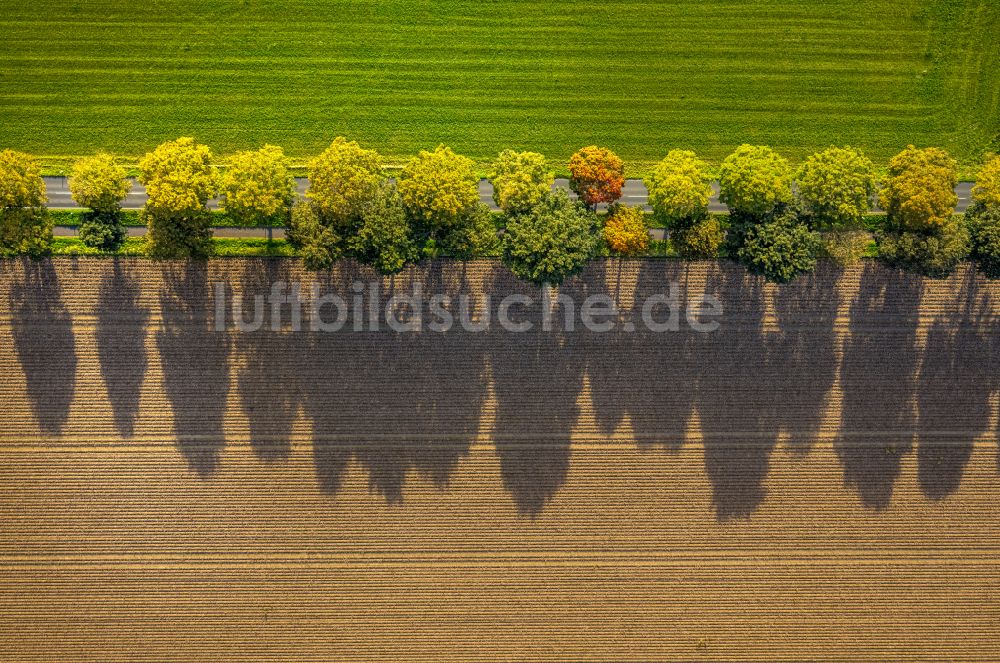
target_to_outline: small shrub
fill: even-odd
[[[726,237],[726,229],[717,217],[709,217],[691,226],[671,233],[674,245],[680,256],[687,259],[708,259],[718,257]]]
[[[933,278],[944,278],[953,272],[959,263],[970,254],[970,237],[968,229],[957,217],[951,217],[936,229],[928,232],[898,231],[885,232],[879,238],[880,257],[888,264],[920,273]]]
[[[119,210],[96,211],[88,210],[81,215],[78,232],[81,240],[86,246],[106,252],[115,252],[121,245],[127,236],[127,230],[124,224],[123,216]]]
[[[977,203],[966,211],[966,218],[971,240],[971,256],[977,263],[981,271],[990,278],[1000,278],[1000,206],[988,206],[981,203]]]
[[[300,201],[293,206],[286,237],[291,245],[300,251],[306,269],[314,271],[329,269],[337,259],[341,257],[343,252],[341,238],[332,228],[321,222],[312,203],[305,201]]]
[[[571,190],[575,192],[586,206],[594,208],[600,203],[613,203],[620,198],[625,181],[623,161],[612,151],[598,146],[589,146],[581,149],[572,155],[569,165]]]
[[[792,214],[784,214],[768,221],[751,225],[745,229],[742,245],[737,252],[737,258],[753,271],[763,274],[768,280],[781,283],[790,281],[799,275],[814,270],[816,262],[816,257],[820,249],[820,241],[818,233],[812,231]]]
[[[821,234],[822,242],[820,255],[843,267],[851,266],[859,263],[866,254],[872,243],[872,237],[868,232],[861,230],[848,230],[846,231],[832,231]]]
[[[643,253],[649,248],[649,232],[645,220],[645,215],[641,208],[615,205],[610,211],[606,218],[603,230],[604,241],[613,253],[624,256],[635,256]]]

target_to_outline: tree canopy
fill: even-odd
[[[803,213],[814,227],[824,229],[858,228],[862,223],[864,215],[869,212],[875,193],[875,165],[860,151],[850,147],[830,147],[808,157],[800,168],[796,179],[798,196]]]
[[[737,252],[737,256],[748,268],[763,275],[769,280],[781,283],[790,281],[799,275],[813,270],[820,247],[819,234],[811,230],[791,213],[784,213],[776,217],[748,227],[742,244]]]
[[[472,213],[479,202],[478,179],[473,162],[466,157],[457,154],[447,147],[441,145],[432,151],[422,151],[407,163],[399,177],[398,188],[405,208],[411,219],[427,228],[432,235],[461,224]]]
[[[604,224],[603,231],[604,240],[611,252],[624,256],[633,256],[638,255],[646,251],[649,245],[649,232],[645,218],[645,214],[641,208],[621,205],[615,205],[609,212]]]
[[[52,236],[52,224],[45,210],[46,194],[45,185],[40,173],[40,166],[36,158],[28,154],[7,149],[0,152],[0,257],[24,254],[38,256],[50,250]]]
[[[148,198],[143,213],[147,221],[149,250],[152,256],[160,258],[206,257],[211,251],[211,219],[206,207],[207,201],[215,194],[217,179],[215,168],[211,165],[212,155],[208,147],[197,143],[191,138],[186,137],[163,143],[140,161],[140,181],[145,185]]]
[[[176,140],[165,142],[143,157],[139,163],[140,174],[139,180],[146,188],[148,210],[159,210],[166,213],[187,213],[203,210],[208,200],[215,195],[217,182],[215,169],[212,165],[212,153],[208,147],[197,143],[191,137],[183,137]]]
[[[560,283],[566,278],[580,271],[589,259],[595,256],[599,245],[596,215],[579,202],[571,201],[564,191],[546,194],[540,203],[527,213],[510,217],[503,238],[503,253],[505,262],[518,277],[536,283]]]
[[[80,159],[74,165],[69,181],[70,192],[75,202],[96,212],[112,212],[118,210],[122,202],[131,190],[132,182],[128,178],[125,168],[117,162],[111,154],[100,153],[93,156]]]
[[[957,202],[955,187],[957,183],[957,163],[947,152],[938,148],[927,148],[919,149],[911,145],[890,160],[889,172],[879,196],[881,205],[885,209],[890,226],[902,231],[932,232],[943,228],[954,212]]]
[[[356,142],[338,136],[326,150],[310,162],[309,169],[310,186],[307,196],[314,204],[321,219],[338,226],[346,226],[356,221],[363,207],[375,194],[385,176],[381,157],[377,151],[364,149]]]
[[[347,240],[348,249],[360,262],[371,265],[381,274],[391,274],[399,271],[417,258],[417,249],[400,196],[395,186],[387,182],[382,184],[372,197],[366,202],[361,211],[360,222],[356,230]]]
[[[287,219],[296,195],[295,183],[282,148],[271,145],[266,145],[259,150],[240,152],[229,158],[228,166],[220,178],[219,190],[221,197],[220,203],[223,210],[235,219],[246,223],[275,222],[282,223]]]
[[[711,179],[706,170],[706,166],[692,151],[672,150],[656,167],[651,175],[645,182],[648,192],[649,203],[657,220],[672,228],[681,228],[693,225],[706,217],[712,193]]]
[[[972,191],[973,196],[976,201],[986,205],[1000,208],[1000,156],[994,156],[985,164],[979,172],[977,177],[977,181]]]
[[[613,203],[621,197],[625,180],[624,173],[624,162],[611,150],[592,145],[581,149],[572,155],[569,164],[570,176],[570,187],[585,205],[592,208],[601,203]]]
[[[768,146],[743,144],[722,162],[720,169],[720,200],[727,205],[732,213],[757,219],[761,219],[779,211],[781,207],[792,202],[792,171],[787,161]]]
[[[555,176],[549,168],[543,155],[533,152],[519,152],[512,150],[506,150],[500,153],[493,166],[490,178],[494,188],[493,200],[506,213],[521,213],[527,211],[541,200],[544,195],[550,191]]]

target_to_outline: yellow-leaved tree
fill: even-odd
[[[939,229],[950,220],[957,204],[955,189],[957,182],[957,162],[944,150],[934,147],[919,149],[911,145],[889,160],[889,172],[879,196],[880,204],[886,212],[890,226],[901,231],[929,232]]]
[[[40,166],[36,158],[28,154],[8,149],[0,152],[0,257],[24,254],[37,256],[46,253],[51,248],[52,234],[52,225],[45,208],[46,196],[45,185],[40,173]]]
[[[768,146],[743,144],[723,161],[720,167],[720,200],[728,206],[735,221],[757,223],[781,212],[784,207],[793,201],[792,186],[793,173],[787,161]]]
[[[669,152],[645,181],[648,192],[649,203],[657,220],[674,230],[686,229],[707,217],[709,204],[712,194],[711,179],[703,162],[699,160],[694,152],[676,149]]]
[[[973,198],[979,203],[993,207],[1000,208],[1000,156],[994,156],[983,166],[978,175],[976,183],[972,190]]]
[[[416,240],[424,255],[433,256],[444,254],[460,257],[467,257],[476,254],[484,255],[496,249],[498,241],[488,208],[480,200],[477,175],[472,161],[442,145],[431,151],[422,151],[408,162],[400,176],[397,187]]]
[[[108,212],[120,209],[121,203],[132,189],[132,183],[127,177],[126,169],[110,154],[101,153],[80,159],[75,162],[69,181],[70,192],[75,202],[81,206],[99,212]]]
[[[139,164],[140,172],[139,181],[145,185],[148,200],[142,212],[148,226],[149,251],[152,256],[162,258],[204,257],[211,252],[211,216],[207,209],[207,202],[215,194],[217,181],[216,169],[211,165],[212,153],[208,147],[197,143],[191,137],[183,137],[176,140],[165,142],[143,157]]]
[[[267,225],[270,239],[271,226],[287,224],[296,195],[295,181],[282,148],[266,144],[261,150],[237,152],[228,161],[228,166],[222,174],[219,181],[220,206],[230,217],[242,225]]]
[[[320,220],[342,231],[356,222],[364,206],[376,196],[385,177],[381,156],[377,151],[364,149],[355,141],[350,141],[338,136],[325,151],[311,161],[309,168],[310,185],[307,196],[314,206]]]
[[[879,235],[879,254],[884,261],[935,277],[943,277],[951,273],[970,251],[970,234],[967,225],[954,217],[957,196],[955,189],[957,182],[957,162],[945,151],[938,148],[917,148],[911,145],[890,160],[889,173],[878,198],[887,215],[886,231]]]
[[[554,174],[549,168],[543,155],[533,152],[519,152],[512,150],[503,150],[494,163],[490,177],[494,190],[493,199],[499,208],[509,214],[526,212],[539,203],[550,190],[554,179]]]
[[[433,232],[460,225],[465,217],[471,213],[479,202],[478,181],[472,160],[457,154],[448,147],[441,145],[432,151],[423,150],[407,163],[399,179],[398,188],[408,214],[412,219]]]
[[[870,209],[875,194],[875,165],[859,150],[849,147],[830,147],[808,157],[799,170],[797,176],[797,192],[803,212],[814,229],[827,230],[844,230],[855,229],[861,226],[864,216]]]
[[[132,182],[128,178],[125,168],[110,154],[100,153],[93,156],[80,159],[74,165],[69,182],[69,186],[72,197],[80,206],[90,208],[82,215],[79,231],[80,238],[86,245],[108,251],[114,251],[123,243],[127,234],[120,205],[132,188]]]

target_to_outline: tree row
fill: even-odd
[[[217,197],[223,210],[240,222],[281,226],[309,269],[323,270],[349,256],[388,275],[429,257],[501,257],[521,279],[557,284],[600,255],[642,256],[650,247],[649,223],[642,209],[621,204],[625,163],[611,151],[594,145],[580,150],[569,159],[570,187],[577,199],[552,188],[555,173],[542,154],[507,150],[498,155],[489,175],[500,214],[494,214],[481,202],[474,162],[444,146],[417,154],[391,179],[379,153],[340,136],[309,164],[309,190],[299,198],[288,160],[279,146],[234,154],[224,169],[215,168],[210,149],[188,137],[166,142],[140,159],[138,180],[146,187],[147,201],[141,213],[148,228],[147,250],[153,258],[205,258],[211,253],[212,219],[207,202]],[[877,244],[877,254],[886,261],[933,276],[944,276],[970,256],[991,276],[1000,275],[1000,156],[986,160],[973,190],[974,202],[963,218],[956,215],[957,162],[942,149],[908,147],[889,161],[887,175],[880,181],[874,164],[858,149],[832,146],[807,158],[797,169],[768,146],[742,145],[719,167],[720,200],[729,207],[729,216],[708,214],[712,190],[708,166],[691,151],[671,150],[645,181],[655,222],[667,228],[674,251],[688,259],[728,256],[780,283],[810,270],[823,258],[847,265],[859,260]],[[37,160],[23,152],[0,151],[0,256],[46,254],[52,242],[52,224],[45,207],[46,195]],[[68,183],[74,200],[85,209],[79,230],[83,243],[103,251],[115,252],[127,236],[121,206],[132,185],[123,164],[104,153],[78,160]],[[870,212],[876,203],[887,212],[872,226]],[[608,204],[607,214],[596,213],[601,203]]]

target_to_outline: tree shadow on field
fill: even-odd
[[[997,366],[995,348],[998,330],[992,316],[992,301],[988,291],[981,291],[975,269],[967,269],[958,300],[961,309],[953,318],[936,320],[929,331],[918,383],[918,479],[922,492],[931,499],[942,499],[958,489],[965,467],[971,456],[975,440],[989,426],[991,414],[990,398],[997,385]]]
[[[674,452],[680,448],[696,400],[698,376],[702,368],[696,354],[701,334],[692,330],[685,318],[687,299],[685,289],[689,264],[678,261],[646,261],[632,262],[608,261],[595,264],[590,282],[608,285],[608,290],[622,314],[621,323],[612,331],[587,335],[589,342],[587,351],[588,373],[595,416],[600,433],[609,437],[628,419],[639,446],[661,445]],[[670,297],[672,287],[676,290],[679,317],[676,331],[652,331],[643,321],[643,305],[654,297]],[[626,298],[621,291],[624,279],[622,273],[629,270],[637,270],[631,307],[622,308]],[[652,309],[652,319],[659,324],[669,322],[668,304],[664,301]],[[633,331],[625,331],[624,324],[631,324]]]
[[[714,295],[722,305],[723,315],[719,329],[704,336],[698,355],[702,363],[697,404],[704,443],[705,468],[713,490],[713,503],[719,521],[748,518],[766,497],[763,482],[768,472],[769,458],[777,437],[773,413],[773,395],[768,391],[775,381],[763,333],[764,303],[762,278],[747,273],[743,267],[730,263],[721,263],[706,285],[706,294]]]
[[[207,263],[191,261],[181,264],[168,264],[163,267],[163,283],[160,294],[160,305],[163,318],[162,327],[157,333],[157,343],[162,364],[164,388],[172,407],[177,444],[191,467],[202,477],[212,476],[217,468],[219,456],[224,445],[224,417],[229,384],[229,341],[226,333],[214,330],[213,284],[209,282]]]
[[[770,455],[780,432],[785,430],[794,449],[804,453],[819,431],[836,372],[834,324],[839,300],[837,290],[839,271],[821,266],[817,272],[775,289],[774,303],[777,331],[764,332],[765,292],[763,281],[734,264],[695,265],[673,261],[645,261],[625,266],[637,270],[631,309],[621,319],[633,322],[636,331],[581,335],[587,342],[588,373],[596,418],[601,435],[611,435],[627,418],[640,445],[656,444],[676,452],[684,441],[693,413],[697,408],[704,445],[706,471],[712,485],[714,509],[719,520],[748,518],[763,500]],[[702,295],[715,296],[723,311],[716,331],[697,331],[687,319],[688,304],[696,304]],[[608,284],[613,295],[623,302],[619,276],[596,266],[585,274],[592,284]],[[653,332],[642,318],[645,303],[660,299],[651,316],[655,324],[668,322],[668,301],[677,309],[676,326]],[[695,291],[702,268],[708,269],[704,292]],[[617,271],[623,264],[608,262],[607,266]]]
[[[98,296],[97,311],[96,339],[101,371],[111,406],[116,429],[122,437],[129,437],[133,435],[139,408],[141,390],[148,364],[145,343],[149,311],[140,305],[140,285],[137,279],[129,275],[119,259],[115,258],[111,270],[102,279]]]
[[[767,382],[760,386],[773,397],[771,413],[774,429],[786,432],[790,450],[799,455],[806,454],[821,431],[828,395],[834,384],[838,365],[836,338],[834,330],[840,299],[838,287],[842,270],[829,262],[820,262],[814,272],[801,276],[794,281],[777,287],[774,297],[774,310],[778,331],[768,335],[767,350],[768,363]]]
[[[277,296],[293,296],[292,288],[287,261],[271,259],[246,260],[241,284],[242,292],[232,296],[241,298],[235,309],[240,315],[244,325],[250,325],[242,332],[236,327],[238,320],[230,321],[234,329],[234,354],[241,359],[237,387],[248,422],[251,447],[260,459],[266,462],[285,460],[290,453],[292,428],[301,402],[300,371],[307,365],[303,356],[309,352],[300,331],[293,331],[293,306],[288,303],[279,305],[277,316],[269,300],[274,284],[281,286]],[[226,315],[233,316],[234,309],[230,308]]]
[[[911,450],[916,415],[912,406],[919,356],[916,341],[922,285],[921,277],[870,262],[864,266],[857,298],[851,307],[850,329],[843,353],[840,382],[843,390],[843,406],[841,432],[835,446],[844,470],[845,485],[857,490],[864,506],[877,510],[888,508],[895,482],[900,472],[901,457]]]
[[[578,416],[577,400],[582,388],[587,355],[582,334],[561,332],[564,312],[561,306],[554,307],[552,331],[543,330],[543,290],[520,281],[508,270],[501,268],[496,271],[492,289],[494,314],[505,296],[515,294],[530,297],[534,304],[530,307],[517,305],[511,309],[509,319],[513,324],[530,323],[532,329],[522,332],[505,330],[495,318],[490,327],[487,351],[494,383],[497,406],[493,437],[499,458],[502,484],[513,499],[519,515],[535,518],[563,484],[569,469],[572,431]],[[580,277],[565,282],[558,291],[579,303],[587,287]]]
[[[433,262],[384,280],[369,270],[344,261],[333,274],[321,279],[321,293],[335,292],[353,309],[351,283],[363,282],[366,307],[362,314],[364,331],[354,331],[354,315],[351,311],[341,332],[310,332],[311,361],[303,384],[305,408],[313,423],[314,460],[321,489],[332,496],[338,492],[348,460],[353,456],[368,473],[370,489],[391,504],[401,503],[406,476],[412,471],[424,476],[440,489],[445,489],[451,474],[476,437],[486,392],[482,334],[466,333],[457,323],[446,334],[429,330],[428,325],[434,319],[428,306],[428,296],[440,293],[452,297],[454,303],[446,308],[457,318],[459,293],[469,290],[464,276],[443,268],[449,263]],[[392,330],[387,323],[384,310],[391,296],[412,294],[412,281],[420,282],[424,292],[420,332]],[[370,286],[379,283],[379,331],[369,331]],[[401,304],[394,317],[405,323],[413,311],[408,304]],[[336,317],[332,309],[324,314],[325,321]]]
[[[59,436],[67,420],[73,397],[77,361],[71,315],[61,300],[61,289],[58,277],[51,260],[36,261],[25,258],[20,261],[23,269],[23,281],[12,285],[9,304],[12,315],[12,332],[15,349],[25,376],[27,391],[42,433]]]

